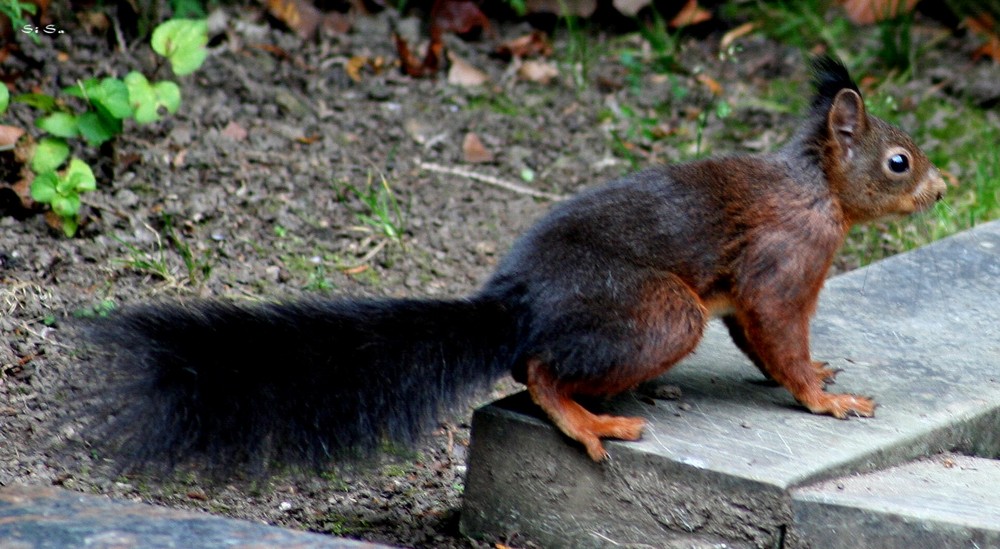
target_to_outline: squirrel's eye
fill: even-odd
[[[905,154],[894,154],[888,158],[888,162],[887,164],[890,171],[897,174],[905,173],[909,168],[909,160]]]

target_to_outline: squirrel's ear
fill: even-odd
[[[833,101],[827,117],[828,127],[830,134],[837,142],[840,148],[842,161],[850,160],[853,156],[856,140],[865,127],[866,121],[865,107],[861,96],[853,89],[843,89],[838,92]]]

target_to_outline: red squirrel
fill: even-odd
[[[868,397],[825,392],[825,385],[835,373],[810,357],[809,322],[831,263],[852,224],[925,210],[942,197],[946,187],[939,173],[907,134],[868,113],[858,88],[841,62],[823,56],[813,61],[815,90],[810,109],[789,143],[772,153],[711,158],[649,168],[582,193],[558,205],[520,238],[481,290],[468,298],[451,300],[346,298],[256,305],[217,301],[162,303],[137,307],[90,326],[91,338],[116,350],[113,363],[128,381],[119,412],[103,433],[136,459],[174,462],[193,458],[263,465],[277,461],[309,461],[318,465],[368,454],[388,442],[411,443],[434,424],[439,413],[507,373],[526,385],[532,399],[564,434],[582,445],[595,462],[607,458],[602,438],[640,439],[643,419],[593,414],[576,401],[579,396],[612,396],[661,375],[696,348],[709,319],[721,316],[738,348],[767,376],[783,386],[809,411],[841,418],[874,415],[875,403]]]

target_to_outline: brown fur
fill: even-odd
[[[722,316],[736,344],[766,376],[786,388],[807,410],[840,418],[874,415],[875,404],[870,398],[847,394],[829,394],[823,389],[838,373],[810,357],[809,322],[832,260],[853,224],[890,215],[903,215],[927,208],[942,196],[944,184],[934,167],[903,132],[867,114],[857,87],[850,83],[826,101],[819,97],[814,103],[827,110],[812,113],[791,143],[777,153],[706,160],[674,166],[648,177],[661,180],[662,189],[645,197],[632,189],[649,184],[645,178],[627,179],[617,192],[638,194],[628,199],[600,195],[601,190],[586,198],[530,235],[520,269],[536,249],[547,249],[548,260],[573,262],[578,254],[563,235],[634,233],[637,237],[658,239],[655,252],[610,265],[609,273],[621,280],[613,291],[599,288],[587,295],[634,296],[634,305],[616,304],[613,296],[601,309],[581,310],[599,323],[621,324],[620,315],[629,314],[625,340],[610,357],[620,357],[603,369],[568,369],[555,350],[527,355],[523,372],[531,397],[566,435],[582,443],[593,460],[607,457],[599,438],[638,439],[643,419],[592,415],[574,400],[575,395],[601,396],[616,394],[659,375],[694,350],[710,317]],[[681,210],[694,228],[664,237],[658,234],[644,236],[642,228],[618,226],[618,219],[644,219],[647,201],[664,200],[663,213]],[[631,216],[574,219],[575,210],[608,213],[599,208],[633,209]],[[888,160],[908,166],[904,173],[894,173]]]

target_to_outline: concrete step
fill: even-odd
[[[805,412],[784,389],[767,386],[757,371],[729,340],[722,326],[713,324],[697,352],[651,386],[595,406],[600,411],[645,417],[650,422],[642,442],[609,442],[610,463],[596,464],[547,422],[522,393],[476,411],[462,525],[467,534],[495,538],[517,533],[548,547],[610,546],[614,544],[745,544],[762,547],[803,546],[811,525],[798,524],[793,507],[792,489],[843,476],[895,467],[916,458],[950,450],[993,459],[1000,453],[1000,225],[996,222],[829,280],[812,327],[813,356],[843,370],[829,390],[870,395],[880,404],[875,418],[842,421]],[[680,400],[653,398],[664,390],[655,384],[679,386]]]
[[[44,549],[87,548],[102,549],[139,548],[148,549],[171,548],[198,549],[279,547],[308,549],[389,549],[385,546],[297,531],[246,521],[218,517],[208,514],[113,500],[52,487],[11,485],[0,489],[0,547],[8,549]]]
[[[813,547],[830,549],[866,547],[878,547],[883,549],[945,548],[952,547],[981,548],[1000,547],[1000,461],[950,454],[920,460],[874,473],[845,477],[792,491],[793,521],[802,543]]]

